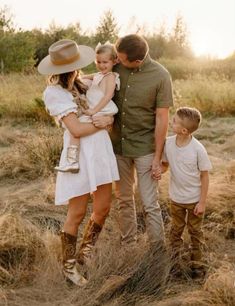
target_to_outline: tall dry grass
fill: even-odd
[[[15,285],[27,281],[35,271],[36,266],[36,262],[40,261],[46,254],[44,243],[39,234],[37,228],[32,225],[31,223],[17,215],[9,214],[0,215],[0,283],[3,285]]]
[[[224,60],[219,60],[202,57],[202,58],[189,59],[183,58],[170,59],[168,58],[159,58],[159,62],[167,68],[171,74],[173,79],[174,80],[178,79],[185,80],[199,74],[203,76],[208,77],[212,76],[215,74],[219,76],[229,78],[227,79],[235,81],[235,63],[234,56],[232,56]]]
[[[66,282],[61,272],[61,253],[58,233],[65,219],[66,207],[54,207],[54,194],[55,176],[53,168],[58,161],[62,144],[62,130],[51,125],[40,99],[34,104],[35,98],[40,98],[44,85],[44,80],[37,76],[8,75],[1,78],[0,105],[1,118],[0,135],[0,253],[0,304],[14,306],[84,305],[88,306],[109,305],[140,305],[173,305],[204,305],[233,305],[235,297],[234,288],[234,278],[235,246],[234,242],[235,222],[234,181],[235,177],[234,150],[235,121],[233,116],[234,107],[231,102],[234,97],[233,82],[223,77],[210,79],[200,76],[183,81],[174,82],[179,103],[196,106],[203,112],[215,113],[219,115],[230,114],[227,118],[208,118],[204,116],[202,125],[195,135],[206,146],[212,161],[213,169],[210,175],[210,187],[204,229],[207,248],[205,250],[205,265],[207,272],[206,277],[194,282],[186,272],[182,278],[174,279],[169,272],[171,265],[165,251],[158,249],[154,252],[147,252],[148,246],[146,239],[144,215],[140,207],[140,199],[137,192],[136,201],[138,205],[139,239],[137,246],[124,249],[119,246],[118,215],[117,203],[114,199],[111,212],[95,249],[93,260],[88,267],[81,268],[90,280],[85,288],[70,287]],[[169,173],[166,173],[160,184],[160,200],[164,213],[166,239],[168,239],[169,223],[170,219],[168,206],[169,202],[168,189]],[[184,234],[186,256],[189,253],[190,240],[186,230]],[[80,239],[86,218],[79,230],[79,241]],[[208,110],[208,104],[201,101],[212,101]],[[224,99],[224,105],[220,106],[220,99]],[[16,96],[22,87],[21,96]],[[90,204],[89,209],[88,217],[91,210]]]
[[[81,271],[89,276],[89,282],[85,288],[70,287],[63,278],[60,267],[60,244],[59,237],[49,230],[42,232],[40,228],[33,225],[26,219],[13,214],[6,214],[0,218],[0,230],[4,243],[0,249],[1,255],[7,253],[7,257],[1,256],[5,268],[0,272],[2,289],[1,293],[5,300],[4,305],[18,306],[25,305],[85,305],[89,306],[108,305],[148,305],[152,306],[157,305],[183,305],[198,306],[215,305],[220,306],[224,305],[232,306],[235,298],[234,287],[235,275],[234,264],[214,258],[207,275],[205,279],[198,282],[189,279],[174,279],[169,276],[169,260],[164,251],[157,249],[153,252],[146,252],[147,248],[145,240],[140,238],[138,245],[124,250],[119,247],[116,219],[116,210],[113,209],[97,244],[92,262]],[[8,263],[12,257],[16,258],[10,268]]]
[[[177,80],[174,82],[174,86],[176,94],[176,106],[184,106],[186,105],[197,108],[203,113],[213,114],[218,116],[233,115],[235,114],[235,82],[228,79],[215,74],[210,76],[197,75],[193,77],[188,78],[185,80]]]
[[[58,163],[62,147],[62,131],[58,128],[53,128],[43,126],[45,127],[38,127],[36,135],[33,131],[22,132],[18,131],[18,137],[13,134],[15,133],[9,132],[9,126],[8,128],[8,132],[1,136],[1,142],[7,145],[11,144],[14,140],[12,147],[12,153],[8,155],[8,151],[2,153],[2,157],[0,161],[0,180],[7,178],[18,178],[18,177],[30,179],[35,179],[39,177],[48,176],[54,172],[54,166]],[[0,128],[0,132],[5,132],[5,129]]]
[[[215,114],[219,116],[230,115],[235,114],[235,91],[234,80],[228,78],[222,74],[214,73],[207,75],[198,73],[192,76],[188,75],[186,79],[176,79],[174,82],[175,106],[188,105],[196,107],[203,113]],[[42,121],[53,125],[53,121],[45,110],[41,99],[43,91],[45,87],[45,79],[38,75],[29,75],[12,74],[4,76],[0,76],[0,117],[5,118],[11,118],[18,122],[22,123],[25,121],[34,121],[32,122]]]
[[[45,87],[46,80],[41,76],[37,74],[32,74],[28,75],[22,74],[11,74],[7,75],[0,75],[0,118],[12,118],[16,122],[23,122],[28,120],[36,122],[38,121],[42,121],[53,124],[53,122],[50,117],[45,110],[44,106],[41,100],[42,93]]]

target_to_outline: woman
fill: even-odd
[[[98,129],[91,123],[82,123],[77,119],[79,99],[83,99],[86,92],[86,87],[79,78],[79,69],[88,65],[95,59],[95,53],[93,49],[87,46],[78,46],[74,40],[63,39],[52,44],[49,49],[49,55],[44,58],[40,63],[38,67],[39,73],[49,76],[48,81],[48,85],[44,92],[44,99],[45,105],[51,115],[61,122],[62,126],[65,130],[64,137],[63,149],[60,160],[60,164],[65,164],[67,159],[77,160],[75,151],[66,152],[69,146],[70,135],[80,138],[80,149],[79,156],[80,168],[78,173],[62,172],[58,172],[56,182],[55,205],[68,205],[68,212],[61,235],[63,264],[63,272],[66,277],[79,286],[85,284],[86,280],[79,273],[76,268],[76,245],[78,228],[86,214],[88,199],[91,193],[93,194],[93,212],[86,226],[78,256],[79,263],[84,263],[84,260],[90,256],[91,251],[97,240],[110,209],[111,204],[112,182],[119,179],[117,165],[111,142],[108,133],[106,129]]]

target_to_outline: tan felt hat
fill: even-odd
[[[78,45],[75,41],[68,39],[62,39],[52,44],[49,48],[49,55],[42,59],[38,66],[38,70],[40,74],[46,75],[59,74],[70,72],[87,66],[93,62],[95,58],[95,51],[90,47],[83,45]]]

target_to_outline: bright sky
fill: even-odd
[[[182,15],[189,31],[189,39],[192,47],[196,55],[210,55],[222,58],[227,56],[235,51],[235,0],[144,0],[142,1],[134,0],[58,0],[0,0],[0,9],[5,5],[9,7],[14,17],[14,23],[19,27],[24,29],[41,28],[47,28],[52,21],[57,25],[66,26],[71,23],[79,22],[83,30],[95,30],[104,12],[110,9],[121,28],[121,35],[130,34],[130,28],[128,28],[130,21],[134,16],[137,24],[144,25],[151,29],[158,28],[164,23],[168,30],[172,28],[178,14]]]

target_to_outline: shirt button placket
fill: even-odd
[[[121,132],[122,136],[121,140],[122,144],[122,149],[123,151],[123,147],[125,139],[125,138],[123,134],[124,134],[123,131],[124,127],[125,129],[125,123],[124,125],[125,120],[125,116],[126,114],[124,110],[122,113],[122,134]]]
[[[127,105],[128,104],[124,103],[124,110],[122,112],[122,127],[121,138],[122,150],[123,153],[124,149],[125,148],[123,148],[125,144],[125,130],[124,130],[126,126],[126,116],[125,107],[127,107]],[[127,90],[125,94],[126,95],[124,99],[124,102],[127,102],[128,100],[128,98],[126,97],[128,94],[128,90],[130,87],[130,86],[128,83],[126,86]],[[131,74],[133,74],[132,72]]]

